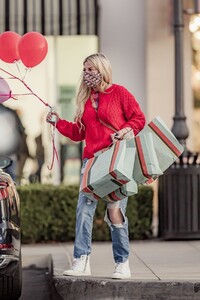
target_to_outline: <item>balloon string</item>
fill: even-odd
[[[13,96],[21,96],[28,95],[32,95],[32,93],[20,93],[18,94],[10,94]]]
[[[25,71],[24,76],[22,78],[23,82],[24,81],[27,74],[30,69],[31,68],[26,68]]]
[[[15,79],[20,81],[31,93],[33,95],[41,101],[44,105],[49,107],[51,110],[52,108],[49,104],[44,101],[36,94],[33,91],[23,80],[16,76],[15,76],[9,72],[1,68],[0,69],[0,70],[4,72],[10,76],[11,76],[11,79]],[[47,166],[49,170],[52,170],[54,163],[55,157],[55,155],[59,165],[59,158],[57,150],[55,144],[55,126],[54,124],[53,131],[51,132],[52,140],[53,154],[52,158],[51,167]],[[12,97],[11,91],[9,95]]]
[[[15,79],[13,77],[9,77],[6,79]],[[0,77],[0,80],[6,80],[4,78]]]
[[[21,96],[28,95],[32,95],[32,93],[28,93],[16,94],[8,93],[10,94],[0,94],[0,96],[11,96],[9,97],[16,96]]]
[[[58,162],[59,166],[60,164],[58,153],[55,145],[55,130],[56,126],[55,125],[51,125],[49,126],[53,126],[53,130],[51,130],[52,144],[53,151],[52,158],[51,166],[50,167],[48,166],[46,167],[50,170],[52,170],[54,163],[55,157],[55,155]]]
[[[19,67],[19,62],[17,60],[13,62],[15,63],[15,64],[19,73],[22,79],[21,71]]]
[[[7,71],[1,68],[0,69],[0,70],[6,73],[13,78],[19,80],[31,93],[33,95],[41,101],[44,105],[49,107],[52,108],[49,104],[44,101],[35,93],[33,91],[23,80]]]

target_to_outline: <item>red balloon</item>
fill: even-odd
[[[21,38],[21,36],[15,32],[11,31],[6,31],[1,34],[0,35],[0,59],[4,61],[4,62],[11,63],[20,59],[18,49],[18,45],[19,41]]]
[[[37,32],[29,32],[25,34],[21,37],[21,38],[18,45],[18,49],[20,57],[21,60],[26,67],[34,67],[42,62],[46,56],[47,55],[48,47],[47,41],[43,35]]]

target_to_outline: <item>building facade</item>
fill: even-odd
[[[175,109],[175,70],[173,19],[173,0],[167,0],[87,0],[81,1],[63,0],[39,0],[19,1],[0,0],[0,32],[7,30],[13,30],[22,35],[28,31],[38,31],[45,35],[48,41],[49,48],[47,57],[40,65],[34,68],[26,75],[25,80],[40,97],[56,108],[63,118],[73,119],[75,90],[82,70],[82,61],[88,55],[95,52],[101,52],[107,55],[111,62],[113,69],[113,76],[114,82],[126,86],[135,96],[145,113],[147,122],[157,115],[161,116],[170,128],[172,128]],[[4,104],[21,111],[22,118],[29,140],[30,151],[34,154],[35,146],[33,141],[42,131],[46,156],[46,164],[50,162],[52,154],[50,129],[45,122],[45,116],[48,111],[36,98],[29,96],[19,97],[18,101],[9,100]],[[187,140],[187,147],[191,150],[199,151],[197,140],[198,132],[198,114],[194,107],[193,95],[194,81],[192,86],[192,67],[193,63],[192,36],[189,26],[191,21],[191,16],[183,12],[184,16],[184,106],[187,124],[190,134]],[[68,152],[65,182],[70,183],[77,180],[80,160],[73,156],[74,146],[70,146],[72,150]],[[61,178],[60,167],[55,163],[53,172],[49,172],[45,166],[43,169],[44,181],[59,183]],[[58,150],[70,142],[56,134],[55,138]],[[22,93],[24,87],[12,82],[12,89]],[[183,1],[184,9],[191,9],[193,1]],[[2,68],[16,70],[14,66],[0,62]],[[154,207],[155,215],[157,214],[157,203],[155,199]],[[28,174],[30,167],[25,170]],[[194,83],[198,86],[198,82]]]

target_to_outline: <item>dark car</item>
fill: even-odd
[[[19,299],[21,294],[22,284],[22,273],[21,250],[21,242],[20,219],[20,208],[19,197],[16,188],[15,184],[12,179],[10,175],[2,170],[9,166],[12,162],[9,158],[0,156],[0,299],[2,300]]]

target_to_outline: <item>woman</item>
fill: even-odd
[[[85,140],[85,146],[83,152],[83,161],[81,173],[82,177],[87,159],[92,158],[94,153],[107,147],[114,141],[122,139],[125,134],[132,129],[135,135],[144,127],[145,121],[145,117],[133,95],[128,92],[124,87],[112,83],[112,71],[110,63],[104,54],[94,54],[87,57],[83,63],[83,72],[77,96],[77,109],[74,123],[65,120],[61,120],[57,114],[53,113],[49,113],[46,121],[52,124],[56,122],[56,127],[60,133],[74,141],[80,141]],[[91,241],[93,222],[93,218],[97,204],[96,200],[91,201],[80,192],[77,206],[76,219],[76,236],[74,244],[74,258],[71,270],[64,271],[64,275],[77,276],[91,275],[90,264]],[[123,200],[107,204],[107,208],[105,216],[105,220],[108,224],[110,228],[112,241],[113,255],[115,263],[115,270],[112,277],[117,279],[130,278],[131,274],[128,261],[129,255],[128,221],[125,213],[128,199],[124,198]]]

